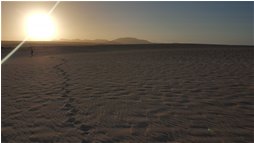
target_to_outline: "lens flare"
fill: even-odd
[[[20,43],[7,55],[1,60],[1,65],[7,61],[21,46],[28,40],[29,36],[30,35],[26,36],[24,40]],[[60,2],[61,1],[57,1],[54,5],[50,10],[48,13],[49,16],[54,10]]]

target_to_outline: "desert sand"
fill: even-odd
[[[2,143],[89,143],[163,143],[248,143],[253,142],[254,120],[254,108],[253,104],[254,86],[253,47],[238,46],[192,45],[177,44],[161,45],[134,45],[62,46],[34,47],[34,56],[31,57],[28,48],[23,48],[2,66],[2,116]]]

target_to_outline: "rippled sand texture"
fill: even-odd
[[[126,142],[135,143],[154,143],[161,142],[184,143],[232,143],[253,142],[254,124],[254,113],[253,48],[235,48],[225,47],[208,48],[204,47],[198,48],[193,47],[167,48],[147,48],[143,47],[131,48],[127,47],[122,50],[112,50],[108,49],[103,51],[94,47],[93,52],[80,49],[75,52],[66,52],[41,56],[35,51],[37,55],[33,57],[25,56],[19,56],[8,61],[2,66],[2,142],[9,143],[19,142],[26,143],[34,142],[49,143],[63,143],[67,142],[74,143],[112,143]]]

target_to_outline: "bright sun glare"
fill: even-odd
[[[55,39],[56,29],[55,25],[52,19],[52,17],[49,17],[51,16],[46,14],[40,13],[36,14],[34,14],[28,17],[27,19],[26,30],[30,40],[34,40],[43,41],[53,40],[54,37]]]

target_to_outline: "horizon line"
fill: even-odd
[[[250,46],[250,47],[254,46],[254,43],[253,45],[245,44],[230,44],[214,43],[197,43],[181,42],[152,42],[148,41],[151,43],[131,43],[127,44],[123,43],[107,43],[85,42],[81,40],[80,41],[70,40],[58,40],[42,41],[44,40],[40,41],[36,41],[32,40],[31,41],[27,40],[26,42],[43,42],[47,43],[54,42],[61,43],[59,42],[70,43],[81,43],[85,44],[102,45],[152,45],[159,44],[157,45],[163,44],[161,45],[165,44],[174,45],[174,44],[185,45],[206,45],[223,46]],[[18,40],[1,40],[1,44],[2,46],[2,42],[21,42],[21,39],[20,41]],[[105,39],[101,39],[99,40],[103,40]],[[112,41],[107,40],[110,42]],[[89,39],[84,39],[87,40]]]

